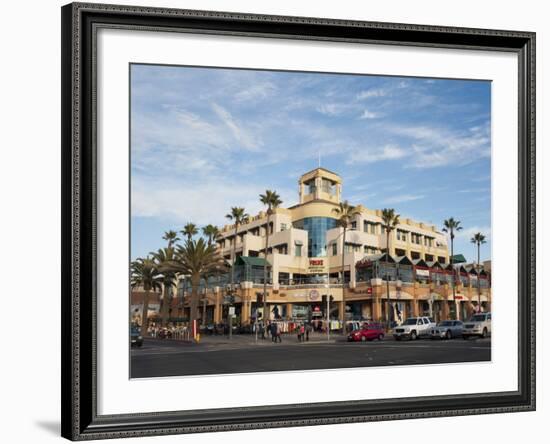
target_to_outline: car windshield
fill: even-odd
[[[440,326],[452,326],[453,324],[453,322],[451,321],[443,321],[438,324]]]
[[[469,320],[475,322],[480,322],[485,321],[486,317],[486,315],[475,315]]]
[[[415,318],[409,318],[404,321],[403,325],[416,325],[417,323],[417,319]]]
[[[139,336],[139,328],[137,327],[131,327],[130,332],[131,330],[131,334],[135,334],[133,335],[138,334]]]

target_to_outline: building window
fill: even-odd
[[[376,234],[376,224],[372,222],[364,221],[363,226],[363,231],[367,233]]]
[[[434,256],[429,254],[426,254],[425,256],[425,260],[428,262],[432,262],[434,260]]]
[[[402,230],[397,230],[396,234],[397,240],[399,240],[405,242],[407,241],[407,232]]]
[[[415,251],[411,252],[411,259],[416,260],[416,259],[420,259],[421,256],[419,252],[413,252]]]
[[[438,258],[438,262],[441,264],[445,264],[446,262],[446,261],[445,257],[443,257],[439,256]]]
[[[299,220],[293,223],[294,228],[305,230],[308,234],[308,257],[319,257],[327,255],[326,235],[327,231],[336,227],[337,223],[336,219],[325,217],[310,217]]]
[[[323,192],[333,195],[335,194],[334,191],[334,184],[330,180],[323,178],[321,182],[321,188]]]
[[[424,245],[428,247],[432,247],[433,243],[433,238],[432,238],[425,236],[424,239]]]
[[[302,255],[302,245],[296,245],[295,247],[296,257],[301,257]]]
[[[398,256],[405,256],[406,254],[405,250],[399,249],[395,249],[395,255]]]
[[[332,255],[335,256],[337,255],[337,245],[335,241],[333,244],[332,242]]]
[[[364,253],[367,254],[376,254],[377,250],[377,249],[378,248],[367,245],[365,245],[364,248]]]
[[[416,233],[411,233],[411,242],[420,245],[422,242],[422,237],[420,234]]]
[[[357,228],[357,223],[356,221],[352,221],[351,224],[351,229],[354,230]]]
[[[281,231],[286,231],[287,229],[287,224],[285,223],[281,223],[280,228],[281,226]]]

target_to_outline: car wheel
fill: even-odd
[[[417,335],[416,331],[413,330],[410,335],[410,340],[414,341],[415,340],[417,339]]]
[[[464,340],[467,340],[468,338],[468,336],[464,335],[462,336]]]
[[[487,328],[484,328],[482,334],[483,335],[480,337],[485,338],[487,337]]]
[[[395,338],[396,341],[400,341],[401,339],[401,337],[397,336]]]
[[[445,335],[445,339],[449,340],[450,339],[452,338],[452,335],[450,330],[448,330]]]
[[[368,339],[364,336],[362,336],[361,339],[362,342],[364,342]]]

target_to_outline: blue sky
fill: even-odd
[[[455,240],[455,251],[475,260],[475,246],[469,242],[474,232],[482,231],[490,240],[481,249],[482,259],[490,259],[491,218],[490,171],[490,116],[491,82],[397,77],[138,65],[131,65],[131,139],[132,259],[164,246],[163,233],[168,229],[181,230],[187,221],[203,226],[209,223],[221,226],[228,222],[224,217],[232,206],[242,206],[252,215],[261,209],[257,194],[273,188],[281,195],[285,207],[298,202],[298,176],[318,166],[319,154],[322,166],[340,174],[343,179],[343,197],[353,204],[362,204],[370,208],[394,208],[402,216],[433,223],[441,229],[444,219],[451,217],[460,220],[464,228]]]

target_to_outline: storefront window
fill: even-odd
[[[327,255],[326,248],[326,234],[328,230],[335,228],[337,223],[336,219],[325,217],[310,217],[294,222],[294,227],[300,229],[306,230],[308,233],[308,257],[321,257]]]

